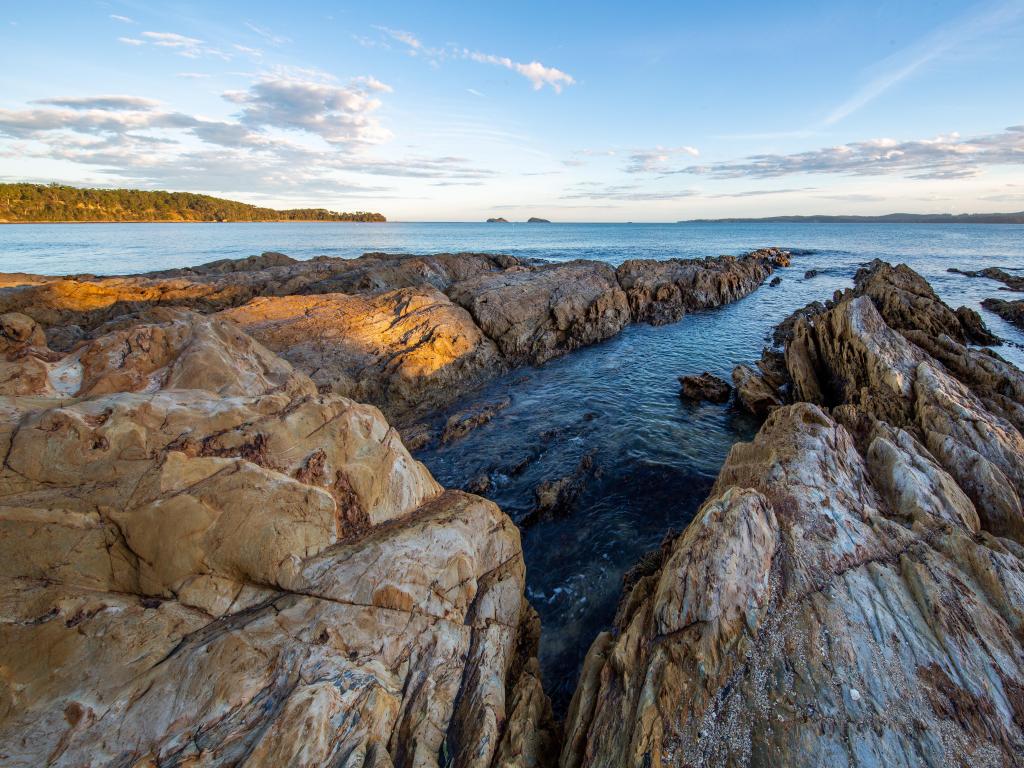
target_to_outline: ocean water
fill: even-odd
[[[593,469],[579,498],[565,516],[521,527],[527,568],[527,593],[542,619],[541,661],[546,685],[558,711],[564,713],[586,650],[597,633],[612,623],[625,572],[645,553],[657,547],[667,532],[682,530],[703,501],[732,444],[752,437],[759,423],[732,406],[681,402],[677,376],[708,371],[727,378],[734,364],[757,360],[772,328],[794,309],[850,286],[857,267],[874,258],[906,263],[924,275],[947,303],[977,308],[990,328],[1007,342],[996,351],[1024,368],[1024,334],[979,306],[986,296],[1011,297],[994,281],[949,274],[947,268],[978,269],[989,266],[1024,272],[1024,225],[726,224],[602,225],[372,224],[236,224],[22,225],[0,227],[0,271],[115,274],[144,271],[277,250],[302,259],[321,254],[349,257],[375,250],[395,252],[488,251],[558,260],[592,258],[616,264],[628,258],[693,257],[742,252],[771,244],[793,249],[796,255],[777,288],[765,285],[749,297],[722,308],[692,314],[669,326],[634,325],[617,337],[538,367],[516,370],[467,397],[456,409],[509,396],[512,404],[489,423],[451,445],[428,448],[417,455],[444,485],[458,488],[485,473],[493,483],[488,495],[519,523],[529,515],[538,483],[571,474],[585,454],[592,453]]]

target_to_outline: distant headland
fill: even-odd
[[[386,222],[385,215],[371,212],[335,212],[320,208],[277,210],[201,194],[127,189],[91,189],[54,184],[0,183],[0,223],[113,222],[279,222],[283,221],[362,222]]]
[[[957,223],[980,224],[1024,224],[1024,212],[1009,213],[945,214],[926,214],[896,213],[874,216],[838,215],[782,216],[751,218],[728,218],[683,220],[676,223],[789,223],[893,223],[897,224],[930,223],[944,224]]]

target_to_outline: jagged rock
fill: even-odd
[[[1018,300],[1010,301],[993,298],[988,298],[982,301],[982,306],[998,315],[1003,319],[1024,330],[1024,300]]]
[[[686,399],[699,401],[704,400],[716,403],[723,403],[728,400],[732,389],[727,382],[706,371],[699,376],[693,375],[679,377],[681,388],[681,396]]]
[[[659,325],[679,320],[688,311],[716,307],[743,297],[755,290],[776,267],[789,265],[789,253],[778,249],[771,248],[755,251],[739,258],[730,256],[693,260],[627,260],[616,271],[619,282],[626,294],[634,320]]]
[[[567,719],[561,766],[780,765],[1020,765],[1024,747],[1024,439],[1016,420],[1024,403],[1024,375],[989,351],[970,349],[947,334],[935,334],[936,322],[956,314],[929,301],[898,300],[911,275],[889,269],[874,284],[871,297],[849,292],[824,311],[797,319],[786,343],[785,358],[798,400],[814,393],[833,414],[807,402],[774,409],[752,444],[734,446],[703,509],[656,563],[632,581],[619,607],[614,630],[594,641]],[[902,329],[889,327],[885,311]]]
[[[450,298],[468,310],[484,333],[495,341],[507,359],[514,364],[539,364],[579,347],[595,343],[615,335],[631,320],[625,294],[619,287],[614,270],[606,264],[589,261],[571,262],[509,269],[499,273],[486,274],[455,284],[449,291]]]
[[[218,274],[263,270],[272,267],[289,266],[300,263],[295,259],[279,252],[264,252],[258,256],[252,256],[236,259],[221,259],[195,266],[147,273],[151,277],[171,277]]]
[[[49,367],[47,363],[59,356],[47,347],[45,334],[40,326],[28,316],[12,312],[0,315],[0,395],[52,395],[53,391],[49,381]]]
[[[463,393],[505,370],[505,365],[494,343],[481,333],[468,313],[434,288],[406,288],[375,295],[332,294],[261,298],[217,315],[233,322],[312,378],[322,392],[332,392],[377,405],[392,422],[446,407]]]
[[[981,344],[992,344],[995,338],[984,325],[979,316],[966,307],[955,313],[942,302],[923,278],[905,265],[892,266],[877,259],[858,271],[855,277],[855,294],[870,297],[889,326],[896,330],[914,329],[928,332],[936,335],[945,334],[961,343],[970,341]]]
[[[225,321],[205,318],[120,330],[76,352],[94,395],[65,403],[33,397],[0,397],[0,620],[0,761],[5,765],[437,765],[443,754],[456,766],[550,765],[556,728],[536,670],[536,616],[523,598],[523,564],[518,529],[495,505],[478,497],[441,489],[423,466],[413,460],[376,408],[334,395],[316,395],[311,382],[254,342]],[[283,372],[303,384],[288,392],[272,375]],[[112,391],[146,381],[145,392]],[[200,353],[211,356],[203,366],[185,360]],[[173,373],[153,379],[150,369],[158,365]]]
[[[760,417],[764,417],[772,410],[782,404],[782,399],[772,387],[766,382],[762,376],[746,365],[740,365],[735,367],[732,373],[733,382],[736,389],[737,399],[742,406],[751,413]]]
[[[846,431],[815,406],[800,404],[775,410],[753,443],[734,447],[709,498],[656,575],[636,584],[616,622],[616,636],[599,638],[591,649],[569,716],[561,766],[726,765],[818,766],[826,755],[837,764],[876,765],[1018,764],[1023,742],[1020,701],[1024,671],[1019,630],[1024,613],[1024,565],[1000,540],[973,531],[971,503],[948,476],[907,433],[878,435],[865,460]]]
[[[816,269],[812,269],[805,271],[804,278],[805,280],[814,278],[820,274],[820,270]]]
[[[769,284],[772,287],[776,287],[781,284],[782,280],[781,276],[776,276],[772,278]]]
[[[496,400],[474,405],[456,412],[449,416],[441,433],[440,439],[441,443],[448,443],[463,437],[473,430],[489,422],[501,411],[511,405],[511,398],[505,397]]]
[[[950,268],[948,272],[959,274],[970,277],[984,277],[1001,282],[1011,291],[1024,291],[1024,276],[1017,275],[1013,275],[1000,268],[990,267],[978,271],[962,270],[955,268]]]

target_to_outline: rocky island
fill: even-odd
[[[747,296],[790,260],[785,250],[764,249],[741,256],[693,260],[541,262],[484,253],[298,260],[279,254],[124,277],[0,275],[0,561],[2,565],[0,760],[4,765],[521,766],[821,765],[823,757],[843,765],[1020,765],[1024,747],[1024,374],[982,345],[995,341],[975,312],[947,307],[916,272],[876,261],[859,272],[852,289],[798,311],[775,333],[779,347],[733,373],[738,397],[767,417],[753,442],[735,446],[693,522],[630,572],[613,626],[593,640],[565,724],[556,723],[536,660],[540,624],[524,593],[524,556],[517,527],[492,501],[439,485],[402,440],[468,390],[514,366],[543,363],[614,336],[631,323],[661,324]],[[574,488],[572,478],[539,489],[538,514],[554,509]],[[692,389],[721,399],[724,383],[703,377]],[[452,438],[486,414],[449,418]]]

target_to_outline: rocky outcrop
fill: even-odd
[[[679,376],[681,388],[680,394],[682,398],[695,401],[708,401],[716,403],[724,403],[729,399],[732,389],[728,383],[707,371],[699,375]]]
[[[1024,291],[1024,276],[1016,275],[1011,274],[1002,269],[994,267],[990,267],[984,269],[975,271],[950,268],[948,272],[959,274],[970,277],[984,277],[1001,282],[1006,286],[1006,289],[1013,291]]]
[[[747,295],[760,286],[776,267],[789,265],[789,254],[779,249],[769,248],[755,251],[739,258],[727,256],[694,260],[627,260],[616,271],[619,282],[626,294],[634,321],[659,325],[677,321],[688,311],[717,307]]]
[[[110,333],[49,366],[76,365],[81,374],[74,398],[0,397],[0,670],[0,760],[5,766],[70,765],[547,765],[556,747],[550,709],[541,687],[536,659],[537,619],[523,597],[523,561],[517,528],[493,503],[443,488],[408,453],[377,409],[340,396],[317,394],[313,383],[227,322],[186,314],[171,321]],[[4,344],[41,344],[37,327],[22,318],[4,318]]]
[[[562,766],[765,765],[1021,765],[1024,752],[1024,514],[1024,438],[1018,418],[1024,399],[1024,376],[989,352],[966,347],[935,324],[955,333],[954,312],[921,300],[897,301],[909,275],[881,269],[870,294],[851,291],[816,315],[796,320],[784,354],[798,401],[773,410],[753,443],[734,446],[704,507],[671,544],[654,571],[640,576],[623,597],[613,629],[593,642],[567,721]]]
[[[485,274],[456,284],[447,292],[451,299],[467,309],[483,332],[495,341],[508,361],[513,364],[539,364],[577,348],[615,336],[630,320],[629,307],[612,268],[600,262],[574,261],[563,263],[511,268],[499,273]]]
[[[782,396],[757,372],[745,365],[740,365],[735,367],[732,373],[733,382],[736,390],[737,400],[745,409],[754,415],[764,417],[775,408],[783,404]]]
[[[982,306],[998,315],[1005,320],[1024,330],[1024,300],[1009,301],[993,298],[988,298],[982,301]]]
[[[493,342],[482,334],[468,313],[434,288],[428,286],[368,295],[330,294],[259,298],[217,316],[232,321],[298,369],[309,374],[321,392],[331,392],[379,406],[391,422],[402,421],[448,406],[460,393],[500,373],[506,365]]]

